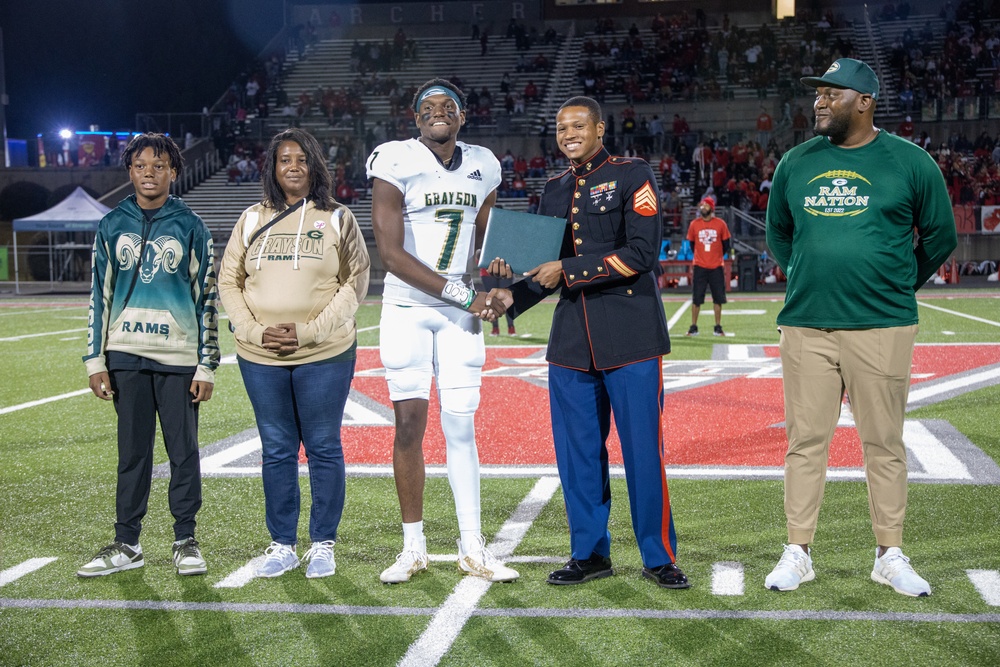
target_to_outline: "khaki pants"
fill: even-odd
[[[830,443],[840,414],[842,392],[847,389],[862,446],[871,520],[877,544],[888,547],[901,546],[907,494],[906,454],[902,437],[914,343],[918,326],[861,330],[833,330],[782,326],[780,340],[788,449],[785,459],[785,508],[789,544],[808,544],[813,541],[824,490]]]

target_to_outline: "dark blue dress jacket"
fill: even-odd
[[[579,370],[606,370],[670,353],[670,342],[663,308],[653,270],[658,258],[662,232],[657,184],[649,164],[640,159],[613,157],[603,147],[592,158],[547,181],[539,207],[539,214],[566,218],[568,223],[560,255],[563,265],[563,282],[554,315],[546,359],[551,363]],[[556,290],[546,290],[527,278],[512,285],[514,304],[510,311],[514,317]]]

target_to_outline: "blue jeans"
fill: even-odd
[[[262,446],[262,472],[267,527],[273,541],[290,545],[297,544],[297,528],[300,509],[300,495],[298,475],[298,452],[301,441],[307,454],[312,499],[309,532],[312,542],[335,540],[345,501],[345,467],[340,433],[344,411],[354,373],[355,361],[309,363],[291,366],[276,366],[259,364],[237,358],[246,389],[254,410]]]

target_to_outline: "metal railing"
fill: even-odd
[[[766,226],[765,222],[760,216],[764,214],[761,212],[759,217],[734,207],[729,207],[733,220],[733,222],[739,221],[744,223],[763,232],[766,232]]]
[[[171,193],[179,196],[207,179],[221,167],[220,157],[212,141],[202,139],[186,150],[182,151],[182,156],[186,164],[178,175],[178,179],[171,185]],[[132,183],[126,179],[124,183],[99,198],[100,203],[113,207],[134,191]]]
[[[199,157],[195,158],[193,164],[186,164],[171,188],[171,193],[175,195],[180,196],[206,180],[221,167],[221,161],[217,151],[213,150],[204,153]]]
[[[147,113],[136,113],[135,120],[135,130],[139,132],[156,132],[170,134],[179,145],[184,146],[185,136],[189,132],[196,138],[207,138],[212,136],[214,132],[223,129],[229,122],[227,113],[223,112],[206,113],[198,112],[170,113],[165,112]]]

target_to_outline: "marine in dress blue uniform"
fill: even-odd
[[[596,103],[586,98],[587,107],[572,106],[577,97],[563,105],[557,117],[557,141],[574,166],[545,184],[539,213],[568,219],[560,259],[563,271],[558,285],[547,289],[537,281],[523,280],[510,287],[514,302],[509,311],[516,316],[559,288],[560,294],[554,314],[547,354],[553,437],[571,537],[571,561],[548,577],[550,583],[577,583],[612,574],[608,522],[611,504],[607,441],[613,412],[622,448],[633,526],[644,566],[644,575],[669,588],[687,588],[687,579],[676,566],[676,538],[665,475],[661,413],[663,404],[662,356],[671,350],[663,307],[652,270],[658,256],[662,232],[654,174],[646,161],[611,156],[602,144],[603,122],[596,122],[596,136],[589,147],[598,149],[578,161],[570,152],[588,147],[588,138],[569,140],[570,150],[562,143],[567,111],[600,111]]]

